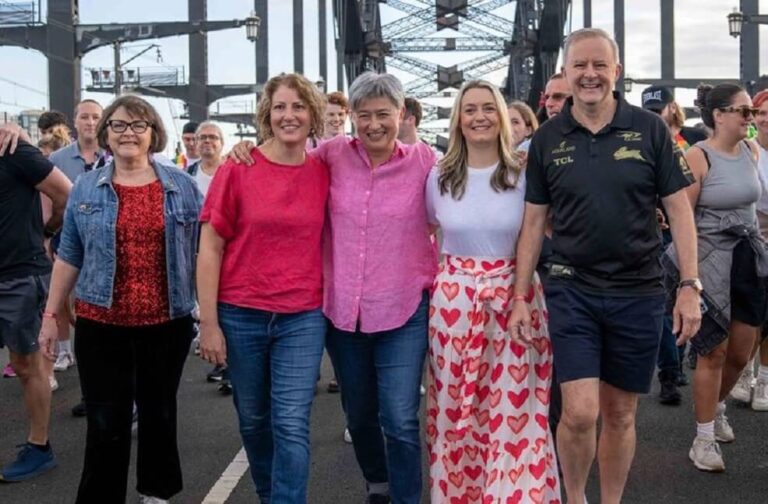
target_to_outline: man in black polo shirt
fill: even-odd
[[[64,174],[50,163],[39,150],[25,141],[21,141],[5,155],[0,154],[0,343],[8,347],[11,364],[23,387],[24,400],[30,421],[29,435],[15,461],[3,467],[0,473],[0,481],[20,481],[36,476],[55,466],[55,460],[48,439],[48,425],[50,414],[51,389],[42,365],[43,357],[38,344],[38,335],[50,277],[51,265],[43,246],[44,233],[49,236],[60,227],[71,184]],[[52,215],[44,227],[42,217],[40,191],[52,199]]]
[[[525,219],[518,244],[516,285],[510,325],[513,339],[530,344],[530,316],[526,301],[541,244],[548,210],[552,208],[553,246],[549,279],[545,288],[549,317],[549,329],[563,400],[563,412],[557,435],[557,445],[569,504],[583,504],[586,482],[596,451],[596,421],[602,415],[599,456],[602,504],[619,504],[635,449],[635,416],[638,394],[649,391],[659,343],[665,300],[658,257],[661,244],[656,219],[656,199],[661,197],[669,216],[673,238],[678,248],[683,280],[672,317],[681,342],[695,334],[700,322],[695,229],[692,212],[684,188],[690,184],[688,167],[674,146],[664,122],[656,115],[630,105],[612,90],[621,71],[616,43],[601,29],[582,29],[571,34],[565,44],[563,71],[573,93],[561,114],[546,122],[534,135],[528,157]]]

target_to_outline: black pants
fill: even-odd
[[[120,327],[78,318],[76,325],[77,340],[75,350],[87,412],[87,433],[84,464],[76,503],[125,503],[131,444],[132,407],[135,400],[138,410],[137,490],[143,494],[164,499],[170,498],[182,489],[182,477],[177,445],[177,421],[176,395],[185,360],[193,337],[193,323],[191,315],[162,324],[138,327]]]

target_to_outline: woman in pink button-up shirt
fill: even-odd
[[[420,502],[422,482],[418,411],[422,368],[427,348],[428,292],[436,272],[436,254],[430,239],[424,193],[427,176],[436,161],[434,151],[425,144],[405,145],[397,140],[399,124],[404,114],[404,95],[401,83],[392,75],[367,72],[359,76],[350,87],[350,106],[357,135],[353,138],[340,136],[320,145],[312,154],[326,163],[332,173],[329,204],[330,246],[325,258],[323,311],[331,323],[327,345],[337,364],[345,412],[356,455],[364,477],[370,503],[416,504]],[[232,152],[247,162],[241,147]]]

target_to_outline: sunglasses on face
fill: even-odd
[[[124,121],[120,120],[108,120],[107,124],[113,132],[118,133],[122,133],[126,131],[129,126],[133,132],[137,134],[140,134],[146,131],[152,124],[148,121],[144,120],[140,120],[129,122]]]
[[[721,108],[720,110],[727,113],[737,113],[741,114],[744,119],[749,119],[754,116],[757,116],[760,110],[757,108],[746,106],[739,107],[733,107]]]

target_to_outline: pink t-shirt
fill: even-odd
[[[436,272],[437,258],[430,239],[424,195],[426,179],[435,162],[435,155],[427,144],[405,145],[397,141],[394,153],[389,160],[373,169],[361,142],[355,138],[337,137],[319,146],[312,154],[328,165],[331,175],[331,185],[329,205],[330,223],[330,250],[326,256],[324,276],[324,312],[338,329],[354,332],[359,325],[360,332],[371,333],[402,327],[415,312],[422,298],[423,291],[431,286]]]
[[[214,229],[226,242],[222,260],[218,300],[233,305],[281,313],[293,313],[319,308],[322,303],[322,239],[329,185],[327,165],[308,155],[304,164],[296,166],[278,164],[269,160],[256,148],[250,152],[256,163],[250,166],[228,161],[218,169],[210,186],[200,217],[201,222],[209,222]]]

